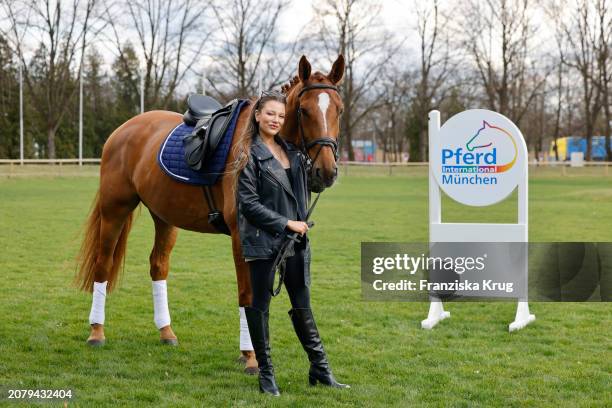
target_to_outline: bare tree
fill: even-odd
[[[81,61],[87,42],[95,4],[95,0],[65,2],[48,0],[42,1],[31,0],[25,1],[4,0],[1,4],[9,24],[9,29],[2,33],[10,42],[24,68],[24,78],[29,94],[33,99],[33,105],[45,122],[47,138],[47,154],[49,158],[56,158],[55,136],[78,88],[74,84],[74,76],[75,64],[80,71]],[[28,61],[28,50],[26,45],[39,40],[39,46],[34,57]]]
[[[592,138],[597,117],[601,108],[601,93],[596,85],[597,67],[597,57],[595,47],[597,40],[597,20],[594,14],[589,0],[576,0],[573,7],[568,8],[565,2],[553,3],[550,8],[550,12],[557,22],[557,41],[563,63],[576,71],[580,75],[582,91],[582,104],[584,128],[584,134],[587,144],[585,159],[591,161],[592,151]]]
[[[382,106],[371,115],[372,124],[378,140],[382,146],[383,154],[383,161],[401,161],[401,155],[406,149],[406,143],[405,132],[407,114],[410,104],[410,100],[413,96],[414,84],[414,79],[409,71],[399,67],[394,64],[388,67],[383,77],[380,79],[382,88],[386,90],[382,97]]]
[[[435,99],[441,101],[445,95],[444,83],[448,79],[451,57],[448,38],[441,28],[446,25],[446,18],[440,11],[438,1],[436,0],[431,4],[415,3],[417,18],[417,29],[420,61],[418,75],[418,81],[415,97],[412,104],[413,114],[417,118],[418,132],[418,150],[413,156],[414,161],[427,161],[427,134],[428,112],[433,109]]]
[[[556,98],[557,99],[556,104],[554,120],[553,141],[553,148],[555,159],[555,161],[559,161],[558,140],[560,136],[561,132],[561,119],[563,102],[564,84],[563,80],[564,80],[563,64],[559,63],[557,69],[557,78],[556,89],[557,93]]]
[[[237,97],[246,97],[256,93],[259,86],[270,88],[281,84],[289,75],[287,69],[294,69],[294,65],[289,66],[289,60],[295,56],[295,45],[288,47],[277,40],[276,33],[277,20],[290,3],[286,0],[226,0],[213,3],[212,8],[216,19],[221,23],[218,28],[212,61],[206,68],[205,76],[208,85],[222,99],[228,100]]]
[[[369,114],[384,104],[382,97],[385,91],[379,85],[380,79],[386,69],[388,60],[392,58],[401,43],[388,32],[384,30],[380,18],[381,4],[372,0],[320,0],[313,5],[314,20],[312,37],[318,39],[317,44],[322,46],[327,60],[333,61],[339,53],[345,56],[346,70],[343,82],[342,95],[345,110],[341,119],[342,137],[348,151],[348,160],[355,160],[351,142],[359,127]]]
[[[463,46],[471,57],[476,69],[478,79],[484,91],[485,100],[489,108],[505,115],[518,124],[545,83],[547,76],[542,67],[530,66],[530,39],[534,37],[536,31],[530,19],[533,10],[528,0],[471,0],[466,3],[460,25],[459,31],[463,33]]]
[[[612,103],[611,89],[612,79],[612,13],[609,9],[610,3],[606,0],[596,0],[595,7],[595,11],[597,16],[598,30],[596,37],[595,50],[597,62],[597,74],[595,79],[595,83],[599,90],[604,116],[604,128],[605,138],[606,160],[612,161],[611,137],[612,119],[611,105]]]
[[[174,99],[177,87],[198,61],[203,58],[202,52],[210,35],[211,29],[205,17],[203,3],[189,0],[132,0],[128,2],[106,2],[104,16],[110,27],[107,37],[129,77],[133,79],[134,90],[139,90],[138,80],[142,74],[132,72],[134,68],[130,65],[130,58],[125,53],[126,33],[134,34],[134,45],[144,62],[145,107],[149,109],[158,108],[167,108]]]

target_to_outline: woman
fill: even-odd
[[[259,367],[259,383],[261,391],[276,396],[280,395],[275,379],[271,360],[268,321],[272,287],[274,282],[273,262],[286,233],[297,232],[301,237],[300,243],[295,245],[295,254],[287,259],[284,282],[293,308],[289,312],[296,333],[310,360],[309,383],[314,386],[317,382],[331,387],[346,388],[350,386],[337,382],[331,372],[311,310],[309,286],[310,249],[307,236],[308,225],[303,221],[306,217],[309,194],[307,190],[307,174],[304,166],[302,153],[292,145],[288,144],[278,135],[285,118],[285,96],[281,93],[264,91],[252,110],[246,131],[236,146],[237,152],[237,213],[242,252],[249,266],[252,290],[252,305],[245,308],[249,330]],[[245,151],[250,144],[250,151]]]

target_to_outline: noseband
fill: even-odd
[[[305,142],[305,135],[302,120],[302,111],[300,101],[300,97],[307,91],[319,89],[330,89],[339,93],[339,90],[336,86],[323,84],[313,84],[302,88],[298,95],[297,117],[301,140],[301,149],[304,154],[307,161],[308,170],[316,160],[323,147],[327,146],[331,148],[336,162],[338,161],[339,157],[338,148],[338,144],[336,140],[328,136],[324,136],[311,141],[308,143]],[[316,153],[315,158],[311,160],[308,151],[311,148],[316,145],[321,145],[320,149]]]

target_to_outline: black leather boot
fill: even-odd
[[[319,382],[324,385],[336,388],[350,388],[349,385],[337,382],[330,369],[324,349],[312,314],[312,309],[293,309],[288,312],[290,316],[296,333],[302,345],[308,356],[311,366],[309,372],[309,383],[314,386]]]
[[[259,369],[259,383],[260,391],[275,396],[281,396],[276,383],[271,358],[269,338],[269,329],[268,322],[269,314],[250,307],[245,307],[245,311],[250,335],[258,363]]]

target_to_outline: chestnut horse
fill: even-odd
[[[124,257],[134,209],[142,202],[148,209],[153,219],[155,228],[155,241],[150,257],[150,275],[153,282],[154,318],[162,343],[178,345],[177,339],[171,327],[167,299],[166,281],[169,271],[169,258],[177,237],[178,228],[205,233],[219,233],[208,221],[209,210],[200,187],[177,182],[162,172],[156,159],[161,145],[171,130],[182,122],[182,114],[166,111],[150,111],[130,119],[113,132],[104,145],[100,170],[100,186],[87,222],[85,235],[79,257],[80,266],[76,279],[81,289],[93,292],[92,308],[90,315],[91,332],[87,342],[91,345],[103,345],[105,340],[103,328],[106,292],[113,289]],[[304,149],[313,162],[309,177],[311,191],[319,192],[333,184],[337,176],[336,155],[339,121],[343,106],[336,87],[342,80],[345,66],[344,59],[340,54],[327,75],[317,72],[311,74],[311,66],[305,56],[300,57],[298,75],[282,89],[287,96],[286,118],[280,134],[287,140]],[[251,294],[249,268],[242,255],[236,220],[236,202],[233,188],[235,176],[231,170],[235,157],[234,146],[239,137],[233,137],[224,175],[212,188],[214,200],[231,232],[231,239],[238,286],[238,301],[240,308],[251,304]],[[242,361],[246,362],[247,372],[254,373],[257,366],[242,309],[240,326]],[[244,131],[253,103],[243,108],[238,117],[235,135],[239,135]]]

